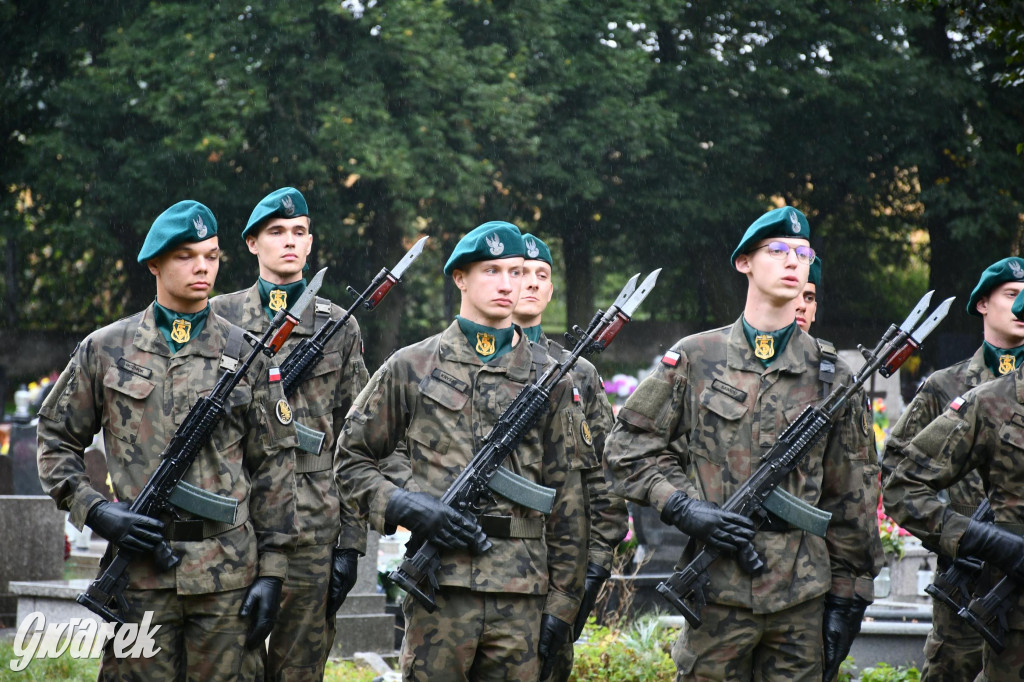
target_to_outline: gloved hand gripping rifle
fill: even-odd
[[[201,398],[195,403],[161,454],[159,465],[130,507],[130,511],[153,518],[165,513],[174,514],[174,495],[185,474],[201,450],[210,439],[225,410],[225,402],[233,389],[246,374],[259,352],[271,357],[279,351],[300,319],[303,312],[322,284],[326,267],[316,275],[291,310],[278,312],[261,339],[245,332],[245,339],[252,347],[246,358],[235,366],[227,366],[209,395]],[[127,569],[134,556],[123,550],[116,550],[98,578],[75,600],[108,621],[124,624],[130,607],[123,595],[128,582]],[[154,560],[159,570],[169,570],[180,563],[181,557],[174,553],[165,539],[154,552]]]
[[[753,521],[756,529],[767,523],[769,510],[787,521],[787,509],[807,514],[807,505],[778,487],[828,431],[844,405],[867,381],[877,370],[887,378],[918,348],[923,340],[947,314],[953,298],[944,300],[916,330],[917,322],[926,311],[934,292],[929,291],[920,301],[900,327],[892,324],[872,351],[859,347],[866,361],[849,387],[840,387],[829,395],[821,404],[807,407],[781,435],[777,441],[763,457],[764,462],[723,505],[724,510],[745,515]],[[696,628],[703,624],[699,612],[706,601],[704,589],[710,580],[708,568],[721,555],[718,550],[705,545],[688,565],[657,586],[657,590]],[[756,575],[764,570],[763,560],[752,550],[737,557],[751,574]],[[815,531],[823,535],[830,514],[810,508],[817,516],[811,525],[818,525]]]
[[[602,351],[629,320],[636,309],[653,288],[661,269],[652,272],[637,289],[638,274],[631,278],[607,313],[598,311],[585,331],[574,325],[575,336],[566,333],[567,340],[573,344],[573,348],[558,365],[551,366],[536,382],[525,387],[502,414],[469,463],[443,495],[440,501],[460,511],[478,513],[494,491],[517,503],[550,514],[554,501],[554,491],[517,476],[501,466],[529,429],[533,427],[548,405],[551,391],[570,370],[581,356]],[[407,555],[399,567],[388,577],[412,595],[429,613],[437,609],[434,595],[438,587],[436,573],[440,564],[440,550],[434,543],[424,542],[411,556]],[[478,552],[488,551],[492,544],[486,538],[473,549]]]
[[[954,559],[951,565],[937,574],[934,581],[925,588],[926,593],[941,602],[955,613],[959,613],[969,603],[972,593],[972,587],[978,580],[985,562],[975,557],[965,556]],[[987,498],[983,498],[971,517],[974,521],[989,522],[994,520],[990,504]]]

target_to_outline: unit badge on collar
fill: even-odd
[[[773,357],[775,353],[774,346],[774,338],[770,335],[758,335],[755,337],[754,350],[755,356],[759,359],[768,359]]]
[[[998,370],[1000,375],[1004,375],[1012,372],[1015,368],[1014,356],[1009,354],[1004,354],[999,357],[999,361]]]
[[[490,254],[494,256],[498,256],[502,254],[504,250],[504,245],[500,240],[499,234],[493,234],[485,238],[487,245],[488,245]]]
[[[588,423],[584,419],[581,423],[580,430],[581,436],[584,441],[588,446],[593,444],[593,440],[591,431]]]
[[[283,425],[289,425],[292,421],[292,411],[288,402],[284,399],[279,399],[276,404],[275,411],[278,421]]]
[[[171,339],[176,343],[182,344],[188,342],[190,339],[191,324],[189,321],[181,319],[175,319],[172,323],[171,334]]]
[[[475,349],[478,354],[485,356],[489,356],[495,353],[495,337],[489,333],[479,332],[476,335],[476,344]]]
[[[287,294],[285,291],[275,289],[270,291],[268,306],[272,311],[276,312],[286,308],[287,298]]]

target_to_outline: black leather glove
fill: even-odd
[[[471,515],[458,512],[430,494],[418,492],[410,492],[399,489],[391,497],[385,509],[385,522],[389,525],[401,525],[409,529],[417,539],[452,549],[460,549],[478,546],[486,537],[477,521]]]
[[[87,515],[85,523],[96,533],[119,548],[137,554],[152,553],[164,539],[161,533],[165,524],[157,519],[131,512],[128,503],[103,501],[91,508]]]
[[[357,563],[359,554],[356,550],[347,548],[340,548],[334,547],[332,554],[332,567],[327,600],[327,620],[333,619],[357,580]]]
[[[243,618],[250,618],[250,625],[245,644],[246,648],[255,648],[263,643],[272,630],[280,607],[282,587],[282,579],[275,577],[258,577],[249,588],[244,598],[239,614]]]
[[[684,492],[676,491],[668,500],[660,516],[662,521],[675,526],[688,535],[702,541],[720,551],[730,553],[753,552],[752,542],[755,532],[751,520],[741,515],[722,510],[717,504],[690,498]]]
[[[869,602],[859,597],[845,598],[830,593],[825,596],[823,623],[824,663],[823,682],[830,682],[836,678],[841,664],[848,654],[855,638],[860,631],[863,617]]]
[[[601,566],[593,563],[588,563],[585,581],[585,590],[573,629],[573,641],[578,640],[582,632],[596,601],[598,594],[606,581],[610,576],[610,572]]]
[[[976,556],[986,560],[1017,580],[1024,580],[1024,538],[994,524],[971,520],[960,541],[957,553],[959,557]]]
[[[571,631],[571,625],[550,614],[542,614],[538,653],[542,663],[541,673],[539,679],[544,680],[549,677],[552,673],[558,651],[567,641]]]

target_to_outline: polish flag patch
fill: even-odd
[[[681,357],[680,353],[670,350],[665,353],[662,359],[662,363],[667,366],[672,367],[676,367]]]
[[[269,369],[269,382],[281,382],[281,375],[279,367],[273,367]]]
[[[955,411],[959,412],[965,403],[966,402],[963,396],[959,396],[954,399],[950,402],[949,408]]]
[[[577,404],[581,402],[581,396],[578,388],[574,387],[573,388],[573,399],[574,403],[578,403]]]

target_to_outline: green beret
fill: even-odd
[[[474,262],[525,256],[524,242],[519,228],[511,223],[500,221],[489,221],[475,228],[463,237],[456,246],[444,267],[444,275],[450,276],[453,270]]]
[[[523,239],[525,250],[525,258],[528,260],[539,260],[544,261],[553,266],[552,256],[548,246],[539,238],[531,234],[524,234]]]
[[[996,287],[1007,282],[1019,282],[1024,283],[1024,259],[1017,257],[1008,257],[991,265],[983,271],[978,283],[972,292],[967,303],[967,312],[973,315],[980,316],[976,308],[978,301]],[[1017,314],[1015,301],[1013,312]]]
[[[809,271],[808,283],[814,284],[816,287],[820,287],[822,270],[822,259],[817,255],[812,263],[811,263]]]
[[[767,212],[759,218],[747,229],[738,245],[732,254],[730,262],[734,264],[737,257],[754,249],[761,240],[773,237],[797,238],[810,239],[810,231],[808,222],[805,215],[801,211],[787,206]]]
[[[217,222],[211,210],[203,204],[193,200],[184,200],[173,205],[158,216],[149,230],[137,259],[139,263],[143,263],[184,243],[191,242],[200,242],[217,235]]]
[[[300,191],[292,187],[283,187],[269,194],[260,201],[254,209],[242,234],[243,239],[265,219],[274,216],[289,218],[305,216],[309,215],[307,203]]]

